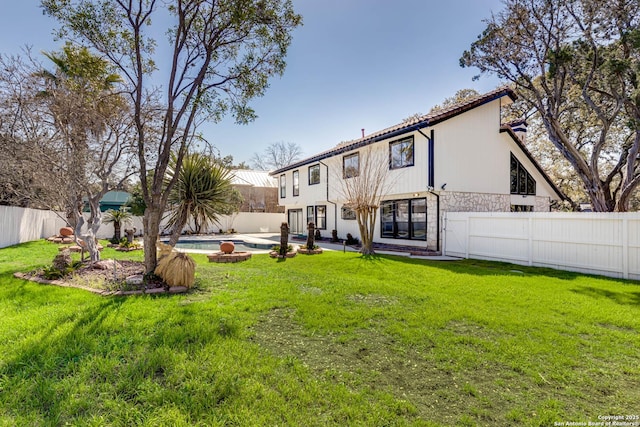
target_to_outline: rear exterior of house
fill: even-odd
[[[313,221],[323,236],[329,237],[335,228],[342,239],[348,234],[360,235],[354,213],[348,206],[343,194],[341,181],[367,172],[359,169],[364,156],[371,152],[387,157],[389,170],[387,188],[379,208],[374,242],[419,247],[439,251],[443,227],[442,218],[444,212],[475,211],[499,212],[520,211],[549,211],[552,201],[564,197],[527,151],[521,138],[523,128],[501,125],[501,108],[515,99],[515,95],[509,88],[501,88],[448,109],[413,119],[333,148],[271,173],[278,181],[279,204],[284,206],[291,233],[304,235],[307,222]]]

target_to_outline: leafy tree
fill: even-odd
[[[102,222],[107,224],[112,223],[114,226],[114,235],[112,239],[112,243],[118,243],[121,239],[121,226],[131,222],[133,217],[132,213],[125,208],[116,210],[110,209],[106,211],[102,219]]]
[[[291,31],[301,23],[301,17],[295,14],[290,0],[180,0],[168,3],[152,0],[144,1],[100,0],[41,0],[44,12],[57,19],[62,25],[60,36],[74,35],[110,59],[127,83],[133,104],[141,186],[146,207],[144,219],[144,246],[153,249],[159,234],[159,225],[172,188],[177,180],[184,155],[198,125],[204,121],[217,121],[230,111],[238,123],[247,123],[255,118],[255,114],[248,104],[250,100],[265,93],[269,77],[283,74],[287,49],[291,41]],[[168,80],[159,97],[151,91],[158,82],[150,77],[161,59],[155,55],[157,45],[162,53],[169,52],[170,60],[163,66]],[[146,250],[145,265],[147,272],[152,272],[157,265],[156,250]],[[165,177],[172,153],[176,153],[176,170],[171,181],[166,182]],[[153,34],[167,34],[167,43],[159,45]],[[150,29],[157,23],[168,23],[168,28]],[[151,170],[156,171],[149,182],[147,173]],[[160,116],[152,117],[152,111]]]
[[[474,89],[466,88],[457,91],[454,96],[446,98],[441,105],[437,104],[432,107],[429,113],[434,113],[446,110],[458,104],[460,104],[480,96],[480,93]]]
[[[130,192],[130,196],[125,205],[131,214],[135,216],[143,216],[146,208],[142,191],[140,184],[136,184]]]
[[[476,66],[484,73],[492,73],[512,83],[521,99],[536,113],[546,129],[549,139],[575,171],[595,211],[626,211],[640,182],[640,93],[638,73],[640,69],[640,4],[636,1],[603,2],[594,0],[505,0],[505,9],[487,20],[487,28],[461,59],[461,66]]]
[[[271,144],[265,149],[263,153],[254,153],[251,159],[251,162],[254,168],[260,170],[275,170],[287,166],[300,159],[302,152],[300,145],[295,143],[276,142]]]
[[[202,227],[207,228],[209,224],[218,220],[220,215],[226,214],[232,210],[234,201],[234,190],[231,185],[232,173],[227,169],[207,156],[197,153],[190,153],[183,158],[182,166],[177,173],[175,168],[177,157],[173,156],[165,178],[167,183],[174,181],[174,177],[177,177],[170,193],[168,206],[170,213],[168,223],[171,227],[171,237],[168,245],[175,246],[185,225],[192,219],[194,223],[196,232],[200,234]]]
[[[246,170],[251,168],[243,161],[234,165],[234,159],[232,155],[227,155],[223,157],[216,156],[214,159],[215,161],[220,163],[223,166],[228,169],[235,169]]]

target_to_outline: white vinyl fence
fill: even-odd
[[[0,206],[0,248],[35,240],[57,234],[60,228],[66,224],[55,212],[43,210],[30,209],[8,206]]]
[[[51,211],[5,206],[0,206],[0,248],[48,237],[58,234],[60,228],[67,224],[56,213]],[[217,232],[221,229],[225,231],[232,229],[239,233],[254,233],[279,232],[281,223],[286,220],[285,213],[256,213],[242,212],[235,215],[221,217],[219,223],[213,224],[206,232]],[[113,236],[113,224],[102,224],[97,234],[98,238],[109,239]],[[125,228],[136,227],[136,235],[142,235],[142,217],[133,217],[133,223],[123,226],[123,236]],[[189,230],[188,225],[184,230]]]
[[[490,213],[446,212],[444,218],[443,254],[458,257],[502,261],[525,265],[546,267],[626,279],[640,280],[640,213]]]

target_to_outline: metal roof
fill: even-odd
[[[269,171],[261,171],[241,169],[232,170],[233,175],[232,182],[233,185],[257,187],[272,188],[277,188],[277,183],[276,179],[269,175]]]

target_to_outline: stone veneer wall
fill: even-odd
[[[442,218],[445,212],[511,212],[511,196],[506,194],[469,193],[457,192],[440,192],[440,227],[442,227]],[[438,245],[437,238],[438,219],[437,216],[437,197],[432,194],[427,194],[427,248],[434,251],[441,247],[442,239],[442,229],[440,236],[440,245]],[[550,201],[548,197],[535,197],[534,212],[549,212],[550,206]]]
[[[440,194],[441,204],[441,212],[510,212],[511,206],[511,199],[510,195],[500,194],[474,193],[448,192],[444,192]]]
[[[535,199],[534,212],[549,212],[550,210],[550,201],[549,197],[543,197],[537,196]]]

